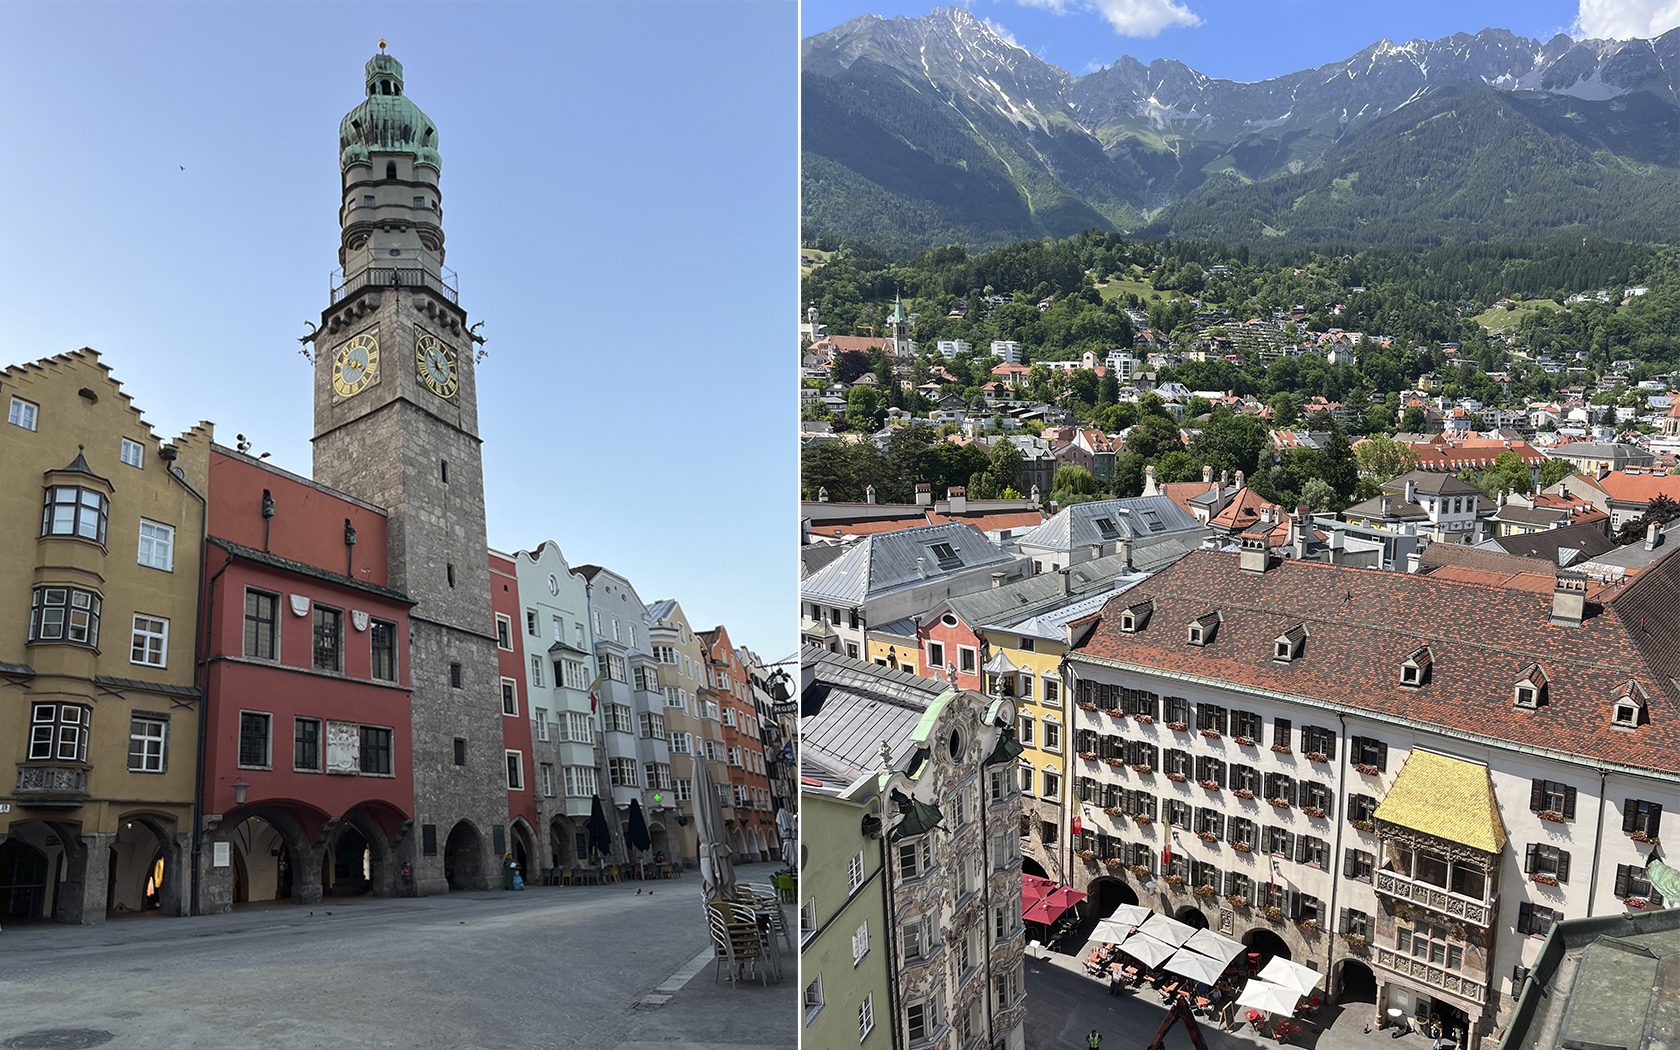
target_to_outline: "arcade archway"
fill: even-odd
[[[0,924],[37,920],[47,917],[46,907],[50,867],[46,853],[17,838],[9,838],[0,844]]]
[[[1207,929],[1210,925],[1208,918],[1202,910],[1194,906],[1187,905],[1179,908],[1174,916],[1177,920],[1196,929]]]
[[[1281,957],[1285,959],[1292,959],[1292,954],[1286,942],[1277,934],[1264,928],[1254,928],[1241,935],[1241,942],[1250,949],[1250,954],[1259,958],[1251,960],[1257,968],[1262,967],[1273,957]]]
[[[1374,973],[1368,965],[1356,959],[1344,959],[1337,963],[1337,974],[1334,984],[1337,994],[1336,1002],[1343,1004],[1360,1003],[1375,1005],[1377,998],[1377,983]]]
[[[1088,893],[1094,903],[1093,910],[1094,915],[1100,918],[1105,918],[1113,914],[1120,905],[1139,905],[1139,898],[1130,885],[1118,879],[1105,877],[1093,880],[1088,887]]]
[[[484,844],[483,837],[469,821],[462,820],[452,828],[447,838],[443,852],[445,877],[450,891],[475,890],[488,889],[489,885],[485,871]]]
[[[1023,857],[1021,864],[1023,874],[1029,874],[1043,878],[1048,878],[1047,872],[1042,865],[1032,858]]]
[[[123,817],[108,851],[106,908],[108,917],[153,912],[173,916],[185,914],[185,895],[182,880],[185,866],[181,848],[174,834],[173,821],[144,814]]]

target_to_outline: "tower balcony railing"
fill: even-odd
[[[365,287],[422,287],[438,291],[458,306],[457,274],[452,270],[441,266],[434,270],[418,263],[394,258],[388,262],[365,264],[347,274],[341,269],[333,270],[330,277],[330,302],[335,304]]]

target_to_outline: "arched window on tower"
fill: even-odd
[[[391,86],[389,81],[381,80],[380,83],[380,93],[384,95],[391,95]]]
[[[397,172],[395,162],[388,162],[386,169],[386,173],[385,178],[388,180],[395,180],[397,177]]]

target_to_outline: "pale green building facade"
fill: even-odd
[[[802,1046],[808,1050],[892,1049],[894,1004],[890,1002],[882,840],[864,832],[866,820],[879,828],[880,809],[872,777],[865,777],[848,791],[845,784],[802,771],[801,839],[822,844],[824,858],[838,858],[840,863],[803,864],[800,886],[801,920]],[[810,780],[823,780],[823,787],[811,786]]]

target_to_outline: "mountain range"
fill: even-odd
[[[1680,241],[1680,29],[1651,40],[1533,40],[1499,29],[1399,44],[1381,40],[1346,60],[1256,83],[1213,79],[1171,59],[1145,65],[1130,57],[1076,77],[1006,40],[961,6],[913,19],[863,16],[802,42],[803,218],[806,234],[858,238],[895,252],[961,242],[973,249],[1090,228],[1241,243],[1441,243],[1583,236]]]

